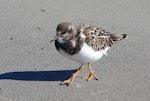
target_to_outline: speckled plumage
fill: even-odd
[[[67,53],[72,55],[78,53],[83,45],[84,42],[89,46],[95,51],[101,51],[108,47],[112,47],[114,44],[116,42],[122,39],[127,35],[123,34],[111,34],[111,33],[106,31],[103,29],[92,25],[82,24],[74,23],[76,24],[66,23],[60,23],[57,27],[57,33],[60,32],[62,33],[57,36],[61,35],[65,35],[67,33],[70,38],[64,43],[59,43],[58,41],[59,39],[55,41],[55,44],[58,51],[61,48]],[[67,29],[70,28],[69,30]]]
[[[82,69],[82,65],[87,64],[90,72],[90,75],[85,79],[88,80],[89,80],[93,78],[97,80],[98,80],[97,76],[94,73],[90,65],[91,62],[98,61],[104,54],[106,55],[109,48],[113,46],[116,42],[122,39],[126,38],[127,35],[125,34],[113,34],[104,30],[104,29],[92,25],[73,23],[59,23],[57,27],[57,33],[53,41],[55,41],[55,45],[57,50],[63,55],[73,60],[81,63],[81,65],[79,69],[70,77],[70,79],[64,81],[63,84],[69,84],[73,82],[75,77],[79,74]]]

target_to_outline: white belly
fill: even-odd
[[[102,54],[106,54],[106,53],[109,48],[108,46],[105,50],[99,51],[95,51],[85,43],[84,42],[83,46],[79,52],[80,53],[78,53],[74,55],[70,55],[66,53],[62,50],[60,50],[60,53],[65,56],[73,60],[81,63],[82,64],[90,63],[96,61],[97,61],[104,55]]]

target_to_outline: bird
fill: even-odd
[[[92,79],[98,80],[98,78],[94,72],[91,66],[91,63],[100,60],[103,55],[107,55],[107,51],[116,43],[121,40],[126,38],[128,34],[124,34],[112,33],[101,28],[97,26],[93,25],[86,24],[82,23],[76,23],[62,22],[58,24],[56,29],[56,33],[55,37],[49,42],[55,42],[55,46],[57,50],[58,51],[64,56],[72,60],[80,63],[81,64],[80,66],[75,73],[73,73],[71,77],[69,79],[65,80],[60,84],[65,85],[69,85],[73,83],[75,79],[82,70],[84,65],[85,65],[87,64],[90,74],[86,77],[83,78],[88,81]]]

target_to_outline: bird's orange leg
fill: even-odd
[[[78,77],[78,75],[81,71],[82,70],[82,66],[80,66],[78,70],[67,80],[64,81],[60,84],[62,85],[66,84],[67,86],[72,83],[73,83],[73,82],[76,77],[77,75]]]
[[[92,79],[93,78],[96,80],[98,80],[98,78],[94,73],[94,72],[91,67],[90,63],[88,63],[88,67],[90,72],[89,76],[88,76],[83,79],[87,80],[87,81]]]

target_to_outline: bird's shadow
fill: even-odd
[[[15,72],[11,72],[0,74],[0,80],[6,79],[11,80],[16,80],[31,81],[62,81],[69,78],[76,70],[57,70],[55,71],[23,71]]]

